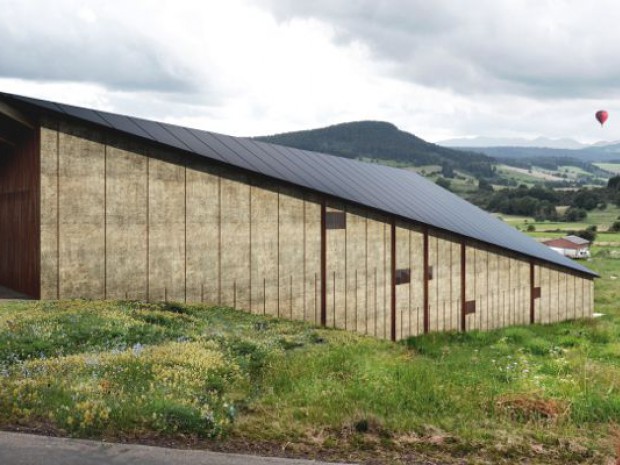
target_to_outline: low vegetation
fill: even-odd
[[[431,334],[394,344],[347,333],[242,313],[229,309],[164,303],[79,301],[3,303],[0,309],[0,427],[53,434],[276,454],[363,462],[424,463],[521,463],[605,463],[613,453],[614,429],[620,418],[620,293],[616,279],[620,274],[620,256],[614,247],[598,247],[590,265],[603,276],[596,284],[596,310],[606,315],[592,320],[509,328],[490,332]]]

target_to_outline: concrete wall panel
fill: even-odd
[[[41,231],[40,245],[41,249],[40,282],[41,299],[58,299],[58,293],[58,207],[58,136],[58,131],[51,127],[53,123],[41,127],[40,137],[41,189],[40,197]]]
[[[306,194],[304,206],[305,222],[305,231],[304,235],[305,247],[305,266],[304,270],[305,276],[305,320],[320,325],[320,304],[321,300],[320,296],[321,282],[321,208],[320,199],[316,196],[312,194]]]
[[[326,234],[327,259],[326,268],[326,288],[327,300],[326,323],[328,327],[345,329],[346,321],[346,291],[345,287],[346,279],[346,228],[344,229],[327,229]],[[326,210],[328,212],[344,212],[344,205],[337,203],[328,203]]]
[[[466,267],[465,265],[466,273],[466,289],[465,296],[467,302],[476,301],[476,279],[477,275],[476,270],[476,259],[477,249],[468,244],[466,247]],[[472,330],[476,327],[476,313],[471,313],[466,315],[466,320],[465,322],[467,331]]]
[[[363,210],[351,206],[347,211],[346,228],[346,311],[347,329],[366,335],[366,295],[365,291],[366,275],[366,248],[367,244],[366,231],[366,218]]]
[[[396,338],[399,340],[409,336],[411,330],[410,326],[411,320],[411,282],[396,284]],[[411,271],[410,256],[411,258],[410,243],[411,234],[407,225],[397,221],[396,228],[396,270],[407,270],[411,275]]]
[[[219,190],[220,170],[213,168],[207,169],[199,164],[187,167],[186,180],[186,219],[187,223],[186,242],[187,262],[186,260],[187,300],[191,302],[204,302],[212,304],[219,304],[219,267],[220,213]]]
[[[235,177],[227,176],[221,178],[220,185],[221,211],[221,264],[220,268],[221,278],[221,304],[249,310],[250,306],[250,295],[249,291],[250,275],[250,192],[247,178],[241,174]]]
[[[78,298],[83,297],[101,299],[105,297],[105,175],[105,148],[102,138],[83,127],[61,124],[59,138],[59,202],[59,266],[60,298]]]
[[[583,304],[584,300],[583,299],[584,279],[575,276],[575,281],[574,298],[575,302],[574,315],[574,319],[578,319],[583,317],[584,313]]]
[[[537,265],[535,271],[538,281],[538,285],[541,289],[541,294],[540,298],[536,300],[536,306],[535,323],[543,323],[548,321],[549,317],[549,306],[550,302],[549,287],[549,273],[547,268],[543,266]]]
[[[106,270],[106,299],[133,299],[142,300],[146,299],[146,285],[148,277],[147,264],[147,193],[147,158],[140,154],[137,146],[131,151],[111,146],[106,148],[106,244],[105,248]]]
[[[279,193],[275,184],[257,180],[252,187],[252,268],[251,278],[252,284],[252,313],[275,316],[279,316],[279,281],[278,276],[279,272],[278,257],[279,244],[278,233],[278,213]]]
[[[279,250],[280,254],[279,267],[279,289],[280,315],[286,318],[304,321],[304,258],[305,254],[304,227],[305,216],[304,211],[304,199],[297,191],[282,187],[280,191],[279,209]]]
[[[384,261],[385,257],[384,244],[384,236],[385,234],[383,222],[379,221],[377,216],[372,215],[367,218],[367,294],[368,310],[366,314],[367,322],[368,334],[377,337],[384,337],[384,320],[383,316],[384,308],[384,292],[382,292],[384,280]]]
[[[424,329],[423,319],[424,315],[424,256],[423,251],[424,235],[421,228],[411,226],[409,229],[410,248],[410,267],[411,271],[410,296],[410,304],[409,327],[408,336],[415,336],[423,333]]]
[[[149,280],[148,299],[155,300],[185,301],[185,167],[154,158],[150,158],[148,163],[149,181],[149,241],[148,245],[149,265]]]

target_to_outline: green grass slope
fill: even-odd
[[[596,310],[606,315],[592,320],[509,328],[486,333],[432,334],[395,344],[353,334],[219,308],[193,305],[87,301],[41,302],[7,302],[0,304],[0,428],[97,438],[373,463],[605,463],[613,453],[614,426],[620,419],[620,293],[616,279],[620,274],[620,256],[613,248],[596,248],[590,266],[603,276],[596,284]]]

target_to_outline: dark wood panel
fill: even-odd
[[[0,284],[38,299],[40,292],[39,273],[39,189],[40,179],[38,130],[12,136],[11,140],[15,145],[4,145],[0,151]]]

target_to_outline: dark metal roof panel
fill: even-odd
[[[133,135],[144,138],[151,139],[153,138],[131,118],[121,115],[116,115],[108,112],[96,111],[95,113],[108,123],[108,127]]]
[[[46,110],[71,116],[212,159],[372,208],[407,219],[434,227],[593,276],[598,276],[587,268],[555,252],[482,210],[414,172],[261,142],[129,117],[7,94],[0,93],[2,96]]]
[[[151,140],[167,146],[178,148],[182,150],[190,150],[188,146],[183,141],[176,137],[160,123],[135,118],[135,123],[151,136]]]
[[[80,108],[67,105],[59,105],[62,110],[68,115],[72,117],[91,122],[92,123],[100,125],[108,126],[110,124],[102,118],[98,113]]]
[[[29,104],[34,105],[40,108],[48,110],[54,112],[58,112],[63,113],[63,110],[61,108],[62,105],[57,103],[43,100],[6,93],[0,92],[0,97],[6,97]],[[89,109],[83,109],[86,111],[94,111]]]
[[[168,124],[161,123],[160,125],[163,129],[181,142],[189,150],[195,153],[222,161],[225,161],[225,158],[215,150],[214,150],[202,140],[195,135],[194,132],[185,128]]]

